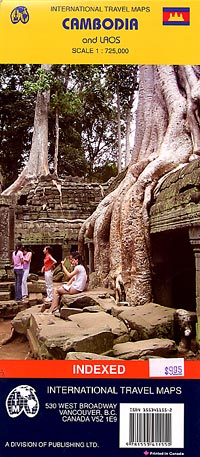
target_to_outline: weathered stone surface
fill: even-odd
[[[94,305],[92,306],[88,306],[82,309],[83,312],[87,312],[96,313],[102,311],[102,307],[99,305]]]
[[[45,282],[40,280],[41,281],[28,282],[28,289],[29,293],[41,293],[45,294],[46,293],[46,289]]]
[[[127,306],[120,305],[115,303],[112,307],[111,310],[111,315],[114,317],[118,317],[122,312],[123,311],[127,311]],[[129,307],[128,308],[129,310]]]
[[[58,273],[53,275],[53,277],[54,281],[59,282],[61,282],[63,280],[64,276],[63,272],[58,272]]]
[[[92,306],[97,304],[97,303],[94,298],[84,293],[80,293],[82,294],[74,294],[73,296],[68,294],[62,296],[61,300],[61,304],[66,307],[81,308],[81,309],[85,307],[86,306]]]
[[[48,350],[48,346],[52,346],[57,354],[57,358],[64,358],[65,352],[63,352],[63,346],[67,339],[74,334],[75,330],[77,330],[76,325],[73,324],[67,325],[66,321],[60,320],[57,321],[55,317],[51,315],[38,313],[34,313],[30,318],[28,328],[26,334],[31,348],[33,352],[34,356],[40,359],[46,359],[53,358]]]
[[[94,353],[82,352],[68,352],[65,359],[68,360],[115,360],[115,358],[113,357],[103,356],[102,354],[100,355]]]
[[[194,223],[199,224],[200,220],[200,196],[199,192],[200,180],[199,170],[200,162],[200,158],[192,161],[184,167],[168,175],[161,185],[155,202],[150,211],[150,220],[151,232],[154,233],[161,232],[165,230],[174,229],[191,226],[191,222],[194,226]]]
[[[15,317],[12,322],[12,326],[13,326],[17,333],[24,334],[26,335],[27,330],[30,324],[30,319],[32,315],[37,314],[39,313],[41,309],[41,305],[37,305],[37,306],[32,307],[18,313]]]
[[[99,303],[99,304],[104,311],[110,314],[111,314],[111,312],[112,308],[116,306],[115,300],[114,297],[110,296],[111,297],[100,298],[98,299]]]
[[[59,319],[58,319],[52,315],[44,314],[35,314],[30,319],[29,331],[26,336],[36,342],[38,353],[38,357],[42,359],[45,358],[49,358],[64,359],[68,351],[91,352],[92,350],[98,354],[106,351],[112,348],[114,336],[108,329],[108,331],[96,329],[92,330],[81,329],[76,323]]]
[[[82,352],[89,352],[93,351],[98,354],[104,353],[112,348],[113,346],[114,335],[110,331],[102,330],[95,330],[97,331],[91,329],[87,332],[82,330],[82,334],[75,334],[73,338],[66,342],[64,346],[64,351],[67,352],[71,351]],[[56,351],[50,346],[49,350],[56,358]]]
[[[116,344],[123,343],[127,342],[131,340],[130,335],[129,333],[124,333],[124,334],[119,336],[115,338],[114,343]]]
[[[170,357],[176,350],[176,345],[174,341],[166,338],[166,339],[156,338],[152,339],[134,342],[130,342],[119,344],[114,345],[113,349],[113,353],[116,358],[127,360],[134,359],[139,359],[145,357],[143,356],[147,356]]]
[[[40,359],[64,359],[68,352],[80,352],[101,354],[110,357],[114,357],[127,359],[142,358],[150,356],[157,356],[166,357],[170,356],[176,348],[175,343],[167,338],[171,330],[173,319],[174,310],[170,309],[171,314],[166,312],[167,309],[154,304],[149,304],[140,308],[144,309],[143,315],[141,314],[142,310],[137,314],[139,307],[122,309],[117,318],[104,311],[86,312],[85,309],[64,308],[60,311],[66,314],[67,320],[61,319],[51,314],[40,312],[42,306],[34,306],[18,314],[13,321],[13,327],[16,332],[25,334],[29,341],[33,355]],[[130,338],[138,338],[138,333],[145,334],[146,341],[130,342]],[[155,333],[164,333],[165,338],[148,338],[148,334]],[[136,327],[128,330],[125,322],[128,322],[129,327]],[[162,314],[160,308],[162,308],[164,314]],[[166,334],[168,328],[168,334]]]
[[[96,314],[90,313],[85,313],[87,312],[80,314],[76,314],[69,316],[69,320],[70,320],[75,323],[81,328],[88,329],[95,329],[99,328],[100,329],[111,330],[115,337],[121,336],[125,334],[127,335],[128,331],[126,326],[123,322],[104,312],[100,312]]]
[[[13,237],[13,212],[11,208],[11,204],[12,198],[0,196],[0,231],[1,235],[0,240],[0,279],[7,279],[8,277],[7,272],[7,268],[10,263],[10,258],[9,251],[12,241],[14,242]],[[13,274],[13,267],[12,272]]]
[[[9,300],[9,301],[0,302],[0,318],[13,318],[18,313],[23,310],[27,308],[27,303],[25,302],[17,302],[13,300]]]
[[[170,308],[162,306],[152,303],[148,303],[142,306],[132,307],[127,307],[127,309],[120,312],[120,307],[118,317],[128,324],[131,330],[135,331],[133,337],[135,341],[147,339],[152,338],[167,338],[174,339],[174,319],[175,309]]]
[[[67,294],[63,295],[61,299],[61,303],[63,307],[84,308],[90,306],[100,306],[102,310],[108,311],[109,312],[114,304],[115,302],[112,296],[113,292],[113,291],[109,289],[98,288],[93,290],[88,290],[84,292],[77,294],[71,295]]]
[[[75,330],[79,331],[78,327],[77,327],[76,323],[69,322],[59,319],[57,319],[54,315],[46,313],[35,313],[31,317],[30,324],[29,328],[35,332],[38,336],[40,340],[44,340],[53,337],[58,337],[62,338],[68,336],[73,335]]]
[[[29,304],[29,306],[34,306],[38,304],[43,303],[43,298],[42,293],[30,293],[28,298]]]
[[[38,281],[39,280],[39,276],[38,275],[34,273],[30,273],[28,277],[28,280],[31,281]]]
[[[67,321],[57,318],[53,315],[46,313],[40,313],[41,306],[36,306],[18,314],[12,323],[16,332],[25,334],[28,339],[34,355],[41,359],[46,358],[64,359],[68,351],[89,352],[93,352],[100,354],[112,349],[115,336],[111,329],[104,326],[99,321],[99,326],[88,328],[81,327],[75,322],[71,321]]]
[[[11,296],[11,295],[10,291],[0,291],[0,302],[8,300],[10,300]]]
[[[1,292],[6,291],[13,291],[14,289],[14,282],[12,281],[3,281],[1,282],[0,283],[0,290]]]
[[[92,214],[102,197],[102,190],[106,185],[100,185],[96,183],[89,184],[81,181],[76,177],[75,181],[70,181],[70,176],[65,180],[55,178],[49,178],[41,179],[33,184],[22,189],[20,197],[18,194],[15,209],[16,216],[15,225],[15,236],[19,233],[23,233],[23,243],[29,245],[61,245],[67,254],[69,252],[71,245],[77,245],[78,233],[84,220]]]
[[[60,317],[65,320],[67,320],[70,315],[81,313],[83,312],[83,310],[79,308],[68,308],[64,307],[66,308],[62,308],[60,312]]]

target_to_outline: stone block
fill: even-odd
[[[90,297],[88,294],[84,293],[79,293],[81,294],[68,295],[70,294],[63,295],[61,299],[61,304],[65,307],[81,308],[81,309],[87,306],[92,306],[97,304],[97,303],[94,297]]]
[[[74,338],[65,343],[64,348],[66,353],[70,351],[81,352],[90,352],[94,351],[97,354],[101,354],[111,349],[113,346],[114,335],[110,331],[102,330],[100,331],[96,330],[91,330],[87,332],[83,332],[78,335],[77,333],[74,334]],[[56,355],[56,353],[51,351],[52,353]]]
[[[142,306],[133,307],[129,307],[125,310],[119,311],[118,318],[126,322],[130,330],[135,330],[135,341],[153,338],[167,338],[174,339],[174,321],[175,309],[166,307],[153,303],[147,303]]]
[[[70,320],[75,323],[82,329],[103,329],[112,331],[114,337],[118,337],[128,333],[128,331],[126,325],[121,321],[106,313],[102,311],[94,314],[92,313],[87,313],[85,312],[81,314],[76,314],[69,316],[69,320]]]
[[[16,315],[12,322],[12,326],[13,326],[17,333],[24,334],[26,335],[27,329],[29,328],[31,316],[39,313],[41,309],[41,305],[37,305],[20,312]]]
[[[44,294],[46,293],[46,289],[45,282],[43,281],[36,281],[34,282],[29,282],[28,285],[28,289],[29,293],[40,293]]]
[[[30,293],[28,298],[29,306],[34,306],[38,304],[43,303],[43,298],[42,293]]]
[[[28,277],[28,280],[31,281],[38,281],[39,277],[37,274],[31,273],[30,273]]]
[[[99,305],[94,305],[92,306],[88,306],[82,309],[83,312],[87,312],[96,313],[102,311],[102,307]]]
[[[83,311],[82,309],[76,308],[61,308],[60,315],[61,318],[65,320],[68,320],[68,318],[70,315],[82,313]]]
[[[4,282],[0,282],[0,292],[8,291],[12,291],[14,288],[14,282],[12,281],[2,281]]]
[[[27,304],[23,302],[17,302],[13,300],[10,300],[6,301],[0,302],[0,318],[6,319],[7,318],[12,318],[16,316],[20,311],[22,311],[27,308]]]
[[[37,345],[38,355],[39,359],[47,358],[64,359],[68,351],[89,352],[94,351],[97,353],[102,353],[112,348],[114,336],[110,331],[100,331],[96,330],[90,331],[80,328],[76,323],[62,320],[63,319],[57,319],[55,316],[46,314],[39,314],[35,313],[31,318],[29,322],[29,331],[26,335],[35,342],[35,348]]]
[[[154,339],[145,340],[134,342],[130,342],[119,344],[114,345],[113,349],[113,353],[115,357],[126,360],[139,359],[146,357],[156,356],[159,357],[169,357],[173,355],[176,350],[176,346],[175,341],[169,339],[153,338]]]
[[[10,291],[1,291],[0,294],[0,302],[8,300],[10,300],[11,296],[11,295]]]
[[[99,288],[92,290],[87,290],[87,291],[72,295],[66,294],[62,296],[61,300],[61,304],[64,306],[76,308],[84,308],[90,306],[100,306],[103,311],[104,309],[107,313],[108,312],[110,311],[113,305],[113,300],[112,295],[113,291],[109,289]]]
[[[106,356],[100,355],[94,353],[84,352],[68,352],[65,359],[68,360],[105,360],[115,360],[115,358]]]

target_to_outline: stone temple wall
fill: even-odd
[[[55,219],[68,219],[72,220],[77,219],[85,219],[93,212],[97,205],[104,195],[103,186],[95,183],[89,184],[81,182],[72,182],[49,180],[41,180],[36,186],[27,191],[26,188],[17,200],[16,217],[16,221],[22,220],[25,221],[30,220]]]
[[[14,207],[15,199],[0,196],[0,201],[0,278],[4,275],[7,268],[10,265],[11,253],[14,243]]]
[[[154,200],[150,210],[150,223],[152,256],[153,284],[155,300],[161,304],[182,308],[192,311],[196,310],[197,316],[197,339],[200,343],[200,157],[183,167],[167,175],[158,189]]]
[[[15,243],[20,239],[24,245],[27,245],[35,248],[40,247],[40,253],[45,245],[51,245],[55,250],[59,247],[58,256],[59,260],[69,254],[70,250],[77,246],[78,234],[82,224],[93,212],[105,194],[106,186],[95,183],[86,183],[69,177],[69,180],[56,180],[51,177],[46,177],[33,185],[23,188],[19,194],[12,200],[12,204],[9,209],[9,201],[6,201],[7,206],[3,205],[0,209],[2,213],[2,225],[4,218],[8,223],[8,214],[12,207],[13,220],[11,230],[10,226],[3,229],[6,239],[2,243],[2,253],[4,244],[6,252],[9,244],[9,250],[13,249]],[[8,254],[6,260],[8,264]],[[11,237],[10,232],[13,233]]]

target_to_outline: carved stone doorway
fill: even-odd
[[[183,308],[189,311],[196,311],[195,271],[195,258],[188,234],[188,229],[180,229],[167,232],[163,232],[152,235],[153,283],[154,301],[162,305],[177,308]]]

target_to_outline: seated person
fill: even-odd
[[[70,295],[79,293],[85,290],[87,281],[87,276],[86,271],[82,263],[82,258],[79,253],[75,252],[70,255],[70,263],[75,269],[70,273],[64,265],[64,261],[61,261],[63,271],[69,279],[69,281],[60,286],[55,289],[51,306],[47,312],[52,313],[59,308],[61,296],[64,294],[70,294]]]

